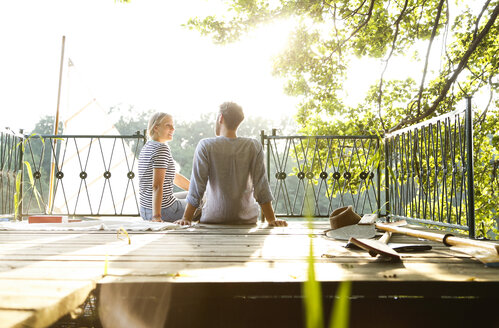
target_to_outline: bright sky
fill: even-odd
[[[80,83],[77,88],[72,83],[71,95],[80,90],[90,100],[94,97],[104,110],[117,105],[126,109],[132,105],[138,112],[151,109],[168,112],[174,115],[175,120],[190,120],[204,112],[215,112],[219,104],[229,100],[241,103],[247,115],[268,117],[274,121],[294,115],[298,100],[283,94],[283,80],[272,76],[272,57],[286,46],[287,36],[292,26],[291,22],[280,22],[260,28],[242,41],[228,46],[215,46],[209,38],[181,26],[191,17],[226,12],[222,0],[189,0],[175,1],[153,0],[133,0],[128,5],[110,0],[60,0],[42,1],[36,0],[10,1],[2,0],[0,4],[0,105],[1,114],[0,127],[22,128],[29,132],[42,115],[56,115],[62,36],[66,35],[65,59],[71,58]],[[383,63],[363,59],[353,61],[345,88],[345,104],[355,105],[365,94],[368,88],[380,75]],[[405,78],[410,69],[416,80],[420,79],[423,63],[408,65],[407,61],[393,58],[385,78]],[[63,90],[60,118],[64,119],[64,100],[70,93]],[[435,46],[431,54],[439,57],[441,51]],[[71,80],[64,74],[63,85]]]
[[[0,43],[3,49],[0,53],[0,106],[2,113],[0,127],[32,129],[42,115],[55,115],[56,111],[62,36],[66,36],[65,58],[71,58],[79,78],[87,88],[86,93],[97,99],[104,109],[120,104],[126,108],[132,104],[137,111],[153,109],[172,113],[177,120],[190,119],[203,112],[214,112],[220,103],[230,100],[240,103],[249,115],[268,116],[272,119],[293,115],[297,100],[283,94],[283,81],[271,76],[271,57],[285,46],[289,25],[282,22],[257,32],[242,42],[224,47],[214,45],[210,39],[180,26],[193,16],[204,16],[223,10],[222,1],[190,0],[175,1],[153,0],[136,0],[128,4],[117,3],[113,0],[50,0],[0,1]]]

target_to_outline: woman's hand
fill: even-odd
[[[186,225],[190,226],[192,223],[192,221],[187,219],[184,217],[181,219],[173,222],[176,224],[178,224],[182,226]]]

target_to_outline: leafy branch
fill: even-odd
[[[375,2],[375,0],[371,0],[367,14],[367,15],[364,21],[360,24],[357,27],[349,36],[334,48],[331,52],[329,56],[329,60],[331,58],[334,53],[344,45],[354,36],[367,25],[370,20],[372,16],[373,11]]]
[[[461,58],[457,67],[454,71],[451,77],[447,79],[444,86],[440,92],[437,98],[429,108],[421,114],[414,117],[408,116],[388,131],[390,132],[394,131],[406,125],[409,125],[417,122],[427,117],[435,112],[442,100],[446,97],[447,93],[452,85],[457,79],[459,75],[468,62],[469,58],[476,49],[480,43],[485,37],[495,22],[499,13],[499,3],[494,9],[487,23],[482,30],[471,43],[465,53]]]
[[[417,110],[418,116],[420,115],[421,101],[425,80],[427,73],[428,64],[431,50],[440,22],[440,18],[445,0],[440,0],[437,9],[437,13],[433,27],[427,50],[425,58],[425,62],[424,66],[423,73],[418,94],[417,105]]]
[[[381,114],[382,98],[382,90],[384,75],[387,69],[390,60],[396,47],[396,42],[398,38],[399,32],[400,24],[407,8],[408,0],[406,0],[400,14],[395,23],[395,31],[393,40],[390,52],[385,62],[384,68],[381,74],[379,86],[378,91],[378,113],[379,117],[382,127],[383,131],[386,131],[386,127],[383,118]]]

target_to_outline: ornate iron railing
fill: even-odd
[[[2,213],[12,213],[12,177],[19,171],[22,175],[22,197],[18,204],[20,217],[35,214],[61,214],[69,216],[137,216],[139,212],[136,166],[138,155],[146,139],[138,132],[133,136],[110,135],[35,135],[29,136],[17,135],[17,146],[7,139],[2,139],[2,148],[11,148],[9,161],[19,163],[17,166],[2,164],[2,176],[6,175],[10,178],[5,201],[2,200]]]
[[[459,229],[468,231],[471,238],[475,236],[474,215],[472,124],[471,98],[465,108],[412,126],[387,135],[383,138],[384,152],[380,148],[380,142],[378,136],[276,136],[274,130],[270,137],[261,131],[261,141],[266,149],[268,174],[274,197],[274,206],[277,216],[308,216],[321,217],[329,215],[335,208],[352,205],[357,213],[378,213],[384,216],[402,218],[410,221]],[[382,184],[386,192],[380,194]],[[384,165],[383,175],[379,170]]]
[[[453,112],[386,135],[383,139],[377,136],[288,136],[266,135],[262,130],[261,139],[267,155],[267,173],[274,197],[273,205],[277,216],[298,217],[308,216],[326,217],[336,208],[349,205],[359,214],[372,213],[423,223],[467,230],[472,238],[475,234],[474,218],[473,164],[472,143],[473,138],[471,101],[469,98],[466,109]],[[145,139],[140,133],[131,136],[25,135],[5,129],[0,135],[0,207],[2,214],[12,216],[15,211],[15,194],[22,195],[17,203],[19,216],[42,213],[59,213],[70,216],[138,216],[137,176],[135,172],[137,158]],[[16,186],[16,176],[22,182]]]
[[[470,237],[474,237],[474,210],[472,128],[472,120],[471,99],[468,99],[466,109],[452,112],[395,132],[385,136],[385,174],[388,178],[385,182],[386,193],[388,201],[387,208],[389,216],[405,219],[411,221],[459,229],[468,230]]]
[[[276,136],[275,131],[269,136],[262,130],[261,139],[267,154],[267,171],[274,198],[273,205],[277,216],[298,217],[308,216],[321,217],[328,216],[335,208],[348,205],[352,205],[357,213],[370,213],[377,212],[381,206],[380,179],[380,162],[381,156],[379,139],[375,136],[316,136],[312,137],[298,136]]]
[[[22,147],[21,147],[24,136],[21,132],[17,133],[9,129],[0,130],[0,214],[6,217],[10,217],[14,216],[16,204],[15,199],[22,194],[22,176],[19,176],[19,181],[16,189],[16,179],[22,165],[20,154]]]

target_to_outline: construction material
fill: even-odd
[[[385,233],[377,240],[350,238],[349,243],[345,246],[348,247],[356,246],[360,248],[368,251],[370,255],[374,257],[379,255],[388,259],[394,262],[400,261],[400,257],[399,252],[413,252],[431,250],[432,247],[429,245],[417,245],[407,244],[395,246],[393,245],[387,245],[393,233],[389,231],[385,231]],[[391,226],[398,226],[407,224],[405,220],[398,221],[389,223],[387,223]]]
[[[499,255],[499,246],[498,244],[459,237],[454,236],[450,234],[442,234],[424,231],[392,225],[384,223],[376,223],[375,226],[380,230],[403,234],[415,237],[444,243],[446,245],[450,246],[454,246],[475,247],[483,249]]]
[[[28,218],[28,222],[29,224],[38,223],[62,223],[62,216],[29,216]]]
[[[381,241],[377,240],[369,239],[358,239],[351,237],[349,242],[369,252],[370,255],[374,257],[378,255],[378,254],[388,259],[393,262],[400,261],[400,256],[398,253]]]
[[[499,244],[453,236],[452,234],[443,234],[402,227],[384,223],[376,223],[376,227],[377,229],[389,232],[402,234],[414,237],[440,242],[448,246],[455,246],[454,249],[470,255],[474,257],[483,263],[488,267],[499,267]]]

